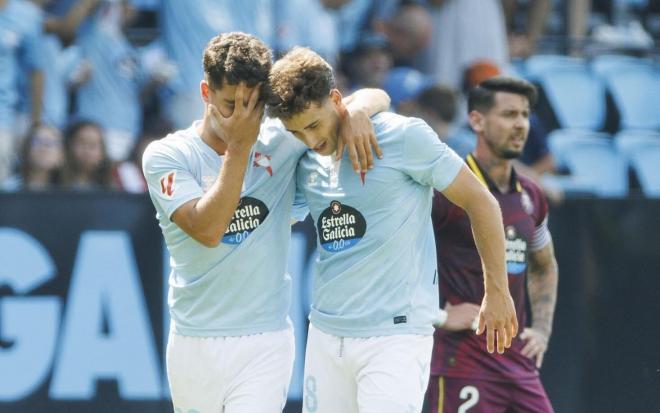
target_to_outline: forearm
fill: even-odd
[[[344,102],[348,111],[352,113],[359,110],[365,111],[368,115],[370,117],[380,112],[389,110],[390,104],[390,97],[386,92],[380,89],[359,89],[344,99]]]
[[[214,246],[218,244],[232,219],[240,198],[245,172],[249,157],[249,151],[242,150],[234,152],[227,150],[219,176],[216,181],[206,194],[198,200],[192,209],[190,219],[192,230],[197,240],[208,246]]]
[[[484,202],[474,203],[464,208],[470,219],[475,243],[482,261],[484,277],[485,292],[508,292],[508,280],[505,262],[505,239],[502,221],[501,211],[497,202],[489,192],[488,197]]]
[[[38,70],[34,70],[31,74],[30,84],[31,92],[31,118],[32,124],[38,124],[41,120],[42,107],[43,103],[44,76],[42,71]]]
[[[532,315],[532,328],[542,331],[549,337],[551,333],[556,302],[558,281],[558,270],[556,261],[553,257],[548,264],[542,267],[530,266],[527,276],[527,285]]]

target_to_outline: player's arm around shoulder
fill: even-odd
[[[500,354],[510,346],[512,338],[517,334],[518,326],[514,303],[509,291],[505,260],[505,242],[501,211],[499,205],[494,197],[470,170],[463,164],[460,171],[451,183],[442,192],[451,202],[464,209],[470,220],[475,242],[483,263],[484,273],[485,292],[479,316],[479,325],[477,333],[481,334],[486,328],[487,334],[487,345],[489,353],[494,351],[495,334],[497,331],[497,349]]]

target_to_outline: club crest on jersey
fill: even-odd
[[[521,192],[521,204],[525,212],[530,216],[533,212],[533,204],[531,198],[527,192],[523,189]]]
[[[269,176],[273,176],[273,170],[271,164],[271,159],[272,159],[271,155],[263,154],[259,152],[255,152],[253,162],[253,167],[257,168],[259,167],[263,167],[269,175]]]
[[[319,216],[317,222],[317,231],[321,246],[327,251],[335,253],[348,249],[354,246],[363,238],[367,227],[365,218],[357,209],[334,200],[330,204]]]
[[[505,227],[505,236],[507,272],[510,274],[522,274],[525,270],[527,266],[527,242],[518,235],[518,231],[514,226],[510,225]]]
[[[177,172],[173,171],[160,178],[161,191],[164,196],[172,197],[175,190],[175,176]]]

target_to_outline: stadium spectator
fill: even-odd
[[[527,9],[526,15],[524,19],[519,19],[525,24],[520,24],[516,18],[518,8],[521,6],[522,0],[502,0],[507,27],[509,46],[509,53],[511,58],[524,58],[528,57],[536,51],[538,41],[544,31],[552,6],[552,0],[530,0],[524,2]]]
[[[2,188],[8,191],[18,191],[22,190],[37,191],[57,189],[61,187],[62,181],[62,170],[64,159],[63,139],[60,131],[53,127],[44,125],[40,125],[33,128],[23,140],[20,155],[19,173],[9,178],[3,183]]]
[[[65,164],[63,174],[63,183],[65,188],[80,191],[110,189],[114,188],[111,171],[111,162],[106,152],[103,132],[99,124],[89,121],[80,121],[71,125],[65,133]]]
[[[364,87],[381,88],[392,66],[392,57],[385,38],[379,35],[374,34],[361,39],[358,45],[354,51],[346,55],[343,62],[344,71],[349,80],[349,86],[350,90],[355,90]]]
[[[32,101],[32,106],[29,111],[28,125],[36,125],[40,122],[41,116],[43,89],[43,74],[42,70],[45,63],[41,51],[40,41],[42,30],[42,16],[40,10],[32,3],[20,0],[0,0],[0,154],[0,182],[6,178],[11,172],[15,156],[14,148],[20,134],[16,129],[20,126],[16,123],[19,96],[30,94]],[[19,80],[20,76],[28,78],[29,90],[21,90]]]
[[[100,0],[79,0],[64,14],[60,16],[44,12],[43,25],[43,34],[40,41],[43,60],[48,63],[43,66],[44,81],[42,117],[41,122],[54,126],[61,130],[65,128],[68,121],[70,102],[70,91],[78,85],[78,81],[84,76],[84,62],[79,49],[75,46],[64,48],[63,43],[72,43],[80,26],[94,10],[98,4]],[[22,101],[23,118],[27,118],[32,106],[31,96],[27,95]],[[49,0],[30,0],[45,11]]]
[[[433,239],[430,220],[432,187],[442,190],[454,201],[465,207],[470,216],[488,276],[480,327],[481,333],[488,318],[488,351],[494,351],[494,321],[498,327],[498,352],[503,352],[516,330],[513,302],[508,292],[504,264],[504,235],[496,202],[453,152],[443,144],[423,121],[383,112],[373,118],[376,137],[387,153],[366,176],[353,174],[347,156],[336,159],[339,121],[345,110],[340,93],[335,89],[331,67],[317,54],[307,48],[296,48],[274,64],[269,78],[274,95],[269,102],[269,115],[279,118],[287,129],[310,148],[300,159],[297,172],[297,184],[317,225],[319,258],[314,286],[305,364],[304,412],[331,413],[417,411],[421,409],[430,359],[432,324],[439,315]]]
[[[267,45],[272,46],[274,41],[274,29],[273,22],[274,0],[220,0],[195,2],[194,7],[187,1],[175,0],[162,0],[160,7],[160,18],[162,42],[168,59],[174,62],[178,71],[168,84],[169,94],[164,100],[164,114],[177,130],[187,128],[198,117],[199,113],[204,113],[204,104],[199,97],[199,81],[204,77],[199,62],[208,41],[219,33],[238,31],[252,34],[264,40]]]
[[[500,0],[430,0],[433,32],[429,46],[420,57],[416,66],[425,73],[431,75],[439,82],[460,91],[464,70],[475,61],[483,59],[489,60],[499,67],[506,67],[509,61],[505,23],[502,7]]]
[[[167,75],[161,76],[160,72],[148,73],[136,49],[129,43],[123,31],[134,15],[134,11],[126,0],[114,3],[106,3],[98,10],[93,23],[84,33],[80,35],[77,42],[83,55],[90,63],[91,72],[88,81],[78,88],[76,95],[77,100],[75,118],[95,121],[101,125],[105,134],[108,157],[113,161],[122,161],[128,157],[142,128],[141,91],[152,91],[154,83],[159,84],[167,81]]]
[[[538,375],[551,334],[556,298],[558,272],[551,238],[547,225],[548,206],[539,187],[515,170],[511,161],[521,155],[529,130],[530,109],[536,98],[536,89],[526,81],[510,78],[496,77],[485,81],[471,92],[468,105],[470,123],[478,138],[476,151],[466,157],[466,164],[496,198],[501,207],[506,238],[508,285],[515,302],[519,326],[526,326],[526,291],[529,297],[532,318],[531,327],[525,328],[521,335],[513,339],[512,347],[504,355],[492,355],[484,352],[484,338],[474,334],[474,321],[483,292],[483,271],[466,214],[442,193],[435,192],[432,216],[436,241],[439,285],[445,303],[446,321],[435,333],[435,342],[427,397],[431,412],[451,412],[472,410],[478,412],[519,411],[541,413],[552,412],[552,408]]]
[[[396,66],[408,66],[412,64],[414,60],[428,45],[433,31],[431,17],[428,10],[424,6],[414,3],[402,4],[390,19],[381,21],[376,20],[375,25],[385,36],[389,43],[391,52]]]

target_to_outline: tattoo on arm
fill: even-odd
[[[530,301],[532,313],[532,327],[546,333],[549,338],[551,333],[557,294],[558,276],[558,269],[552,242],[540,250],[531,252],[529,258],[529,266],[527,276],[527,285]]]

